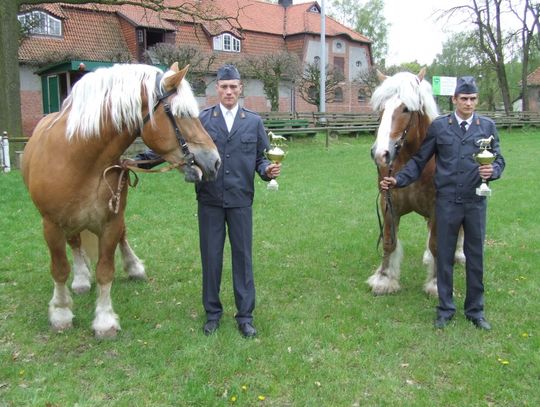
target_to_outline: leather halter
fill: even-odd
[[[413,117],[415,112],[413,111],[406,127],[399,138],[394,144],[394,148],[395,152],[394,157],[389,163],[389,170],[387,176],[391,177],[394,170],[393,164],[394,160],[398,155],[406,140],[407,135],[410,129]],[[391,189],[385,191],[386,212],[389,210],[392,221],[390,225],[390,235],[392,244],[394,244],[396,240],[396,236],[394,220],[394,212]],[[377,247],[378,247],[383,238],[384,233],[383,228],[384,226],[378,206],[380,190],[376,200],[376,209],[379,225],[379,229],[380,231],[377,243]],[[377,168],[378,174],[381,175],[379,166]]]
[[[184,156],[185,164],[191,167],[195,164],[194,155],[190,151],[186,142],[180,131],[175,118],[172,112],[170,104],[165,99],[176,93],[176,88],[164,93],[161,93],[160,85],[163,74],[158,74],[156,77],[156,91],[158,94],[158,99],[152,108],[152,112],[156,111],[160,104],[162,104],[165,112],[175,132],[176,138]],[[143,120],[143,128],[150,118],[150,113],[149,111]],[[139,128],[138,135],[140,136],[143,130]]]

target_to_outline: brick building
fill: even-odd
[[[29,135],[43,113],[57,111],[74,83],[86,72],[118,62],[151,62],[148,50],[157,44],[190,45],[205,53],[212,53],[216,58],[195,88],[201,107],[215,103],[217,99],[214,84],[215,72],[222,63],[239,61],[247,56],[265,55],[279,51],[295,52],[304,64],[311,63],[320,58],[321,9],[317,1],[293,5],[291,0],[279,0],[278,4],[257,0],[196,0],[199,5],[210,4],[215,15],[238,16],[237,21],[230,24],[224,20],[208,22],[182,18],[170,12],[158,13],[132,5],[114,6],[87,4],[46,3],[22,9],[19,18],[22,23],[30,23],[30,34],[23,39],[19,49],[21,80],[21,97],[24,135]],[[354,112],[369,111],[369,103],[362,88],[353,80],[372,65],[371,40],[326,16],[326,61],[342,71],[345,79],[336,90],[335,101],[326,105],[327,112]],[[253,110],[262,112],[271,110],[260,81],[244,77],[244,92],[241,103]],[[283,81],[280,90],[280,111],[313,111],[318,109],[300,98],[294,84]],[[186,0],[170,0],[181,4]]]

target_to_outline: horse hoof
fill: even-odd
[[[120,330],[115,327],[112,327],[106,330],[94,330],[94,334],[96,339],[112,339],[116,338],[118,330]]]
[[[438,292],[436,280],[431,280],[433,281],[426,282],[425,286],[424,284],[424,289],[425,293],[431,296],[436,297],[438,296]]]
[[[84,294],[90,291],[91,285],[89,284],[72,284],[71,288],[74,293],[79,295]]]
[[[56,321],[58,322],[51,322],[51,327],[52,331],[56,333],[73,328],[73,326],[72,321],[68,321],[60,322]]]
[[[383,276],[378,274],[374,274],[366,281],[371,288],[374,295],[381,295],[392,294],[399,291],[400,287],[399,282],[396,280],[391,279],[386,276]]]
[[[141,265],[140,266],[131,268],[128,272],[128,275],[129,279],[138,281],[145,280],[147,279],[147,275],[146,275],[144,267]]]

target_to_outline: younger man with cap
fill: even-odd
[[[437,118],[429,127],[424,141],[418,151],[395,177],[385,177],[380,184],[382,191],[394,187],[405,187],[419,178],[427,162],[435,155],[436,169],[434,180],[436,189],[437,271],[437,282],[439,302],[434,327],[441,329],[448,325],[456,310],[453,300],[453,273],[454,255],[459,231],[462,226],[464,230],[464,251],[466,259],[466,293],[464,307],[465,315],[478,329],[488,330],[492,328],[484,316],[483,249],[485,235],[487,202],[485,197],[476,195],[476,189],[481,183],[482,179],[494,180],[500,177],[506,165],[499,148],[499,139],[494,122],[488,118],[476,114],[475,109],[478,102],[478,90],[473,77],[468,76],[459,78],[452,101],[455,107],[455,112]],[[492,136],[491,152],[497,156],[493,164],[479,165],[474,158],[474,154],[479,152],[478,140]]]
[[[235,317],[241,334],[245,337],[254,337],[257,332],[254,326],[252,313],[255,306],[255,290],[252,265],[252,206],[254,195],[254,176],[256,172],[266,182],[280,174],[280,164],[273,164],[264,157],[264,150],[269,148],[269,141],[261,118],[258,114],[237,105],[242,89],[239,71],[232,65],[225,65],[218,70],[216,88],[220,103],[202,111],[200,115],[201,123],[212,138],[219,151],[222,163],[215,181],[197,183],[196,188],[198,208],[199,233],[203,280],[203,302],[207,320],[203,328],[205,334],[210,335],[218,329],[223,310],[219,295],[220,290],[225,237],[228,233],[231,249],[234,297],[237,310]]]

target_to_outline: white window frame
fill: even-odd
[[[42,11],[32,11],[18,16],[19,21],[23,25],[30,24],[29,33],[36,35],[45,35],[61,37],[62,35],[62,24],[61,20],[54,17]]]
[[[224,33],[220,35],[213,37],[213,49],[218,51],[235,52],[241,52],[241,41],[230,33]]]

